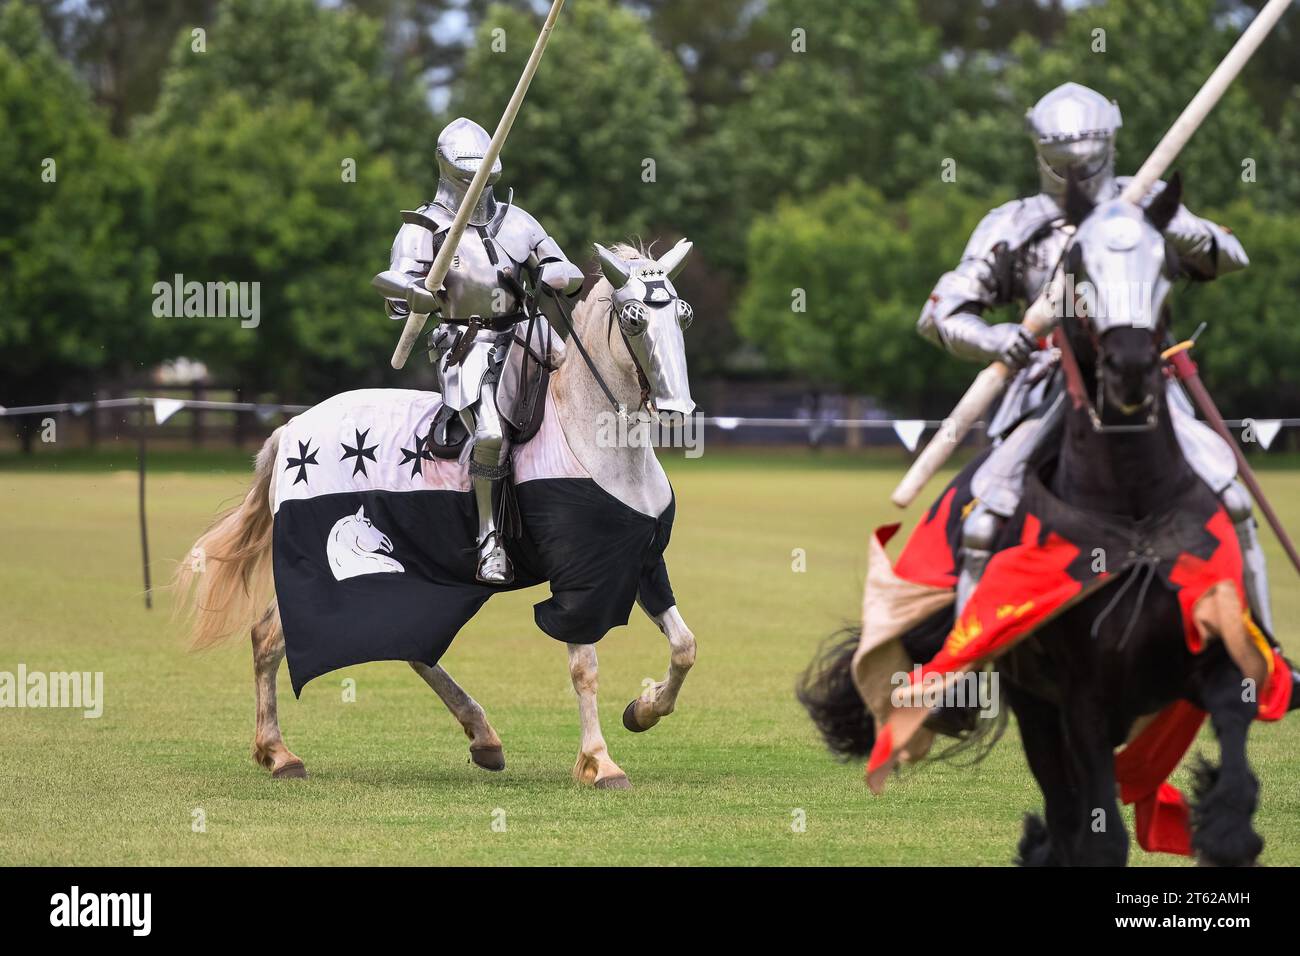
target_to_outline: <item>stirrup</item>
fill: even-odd
[[[502,545],[499,532],[493,531],[487,534],[479,545],[479,560],[476,572],[476,579],[482,583],[500,585],[511,584],[514,579],[514,570],[505,549]]]

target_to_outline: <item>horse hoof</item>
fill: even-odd
[[[273,779],[296,779],[307,778],[308,774],[302,761],[296,761],[285,764],[272,772]]]
[[[594,782],[595,788],[605,790],[631,790],[631,784],[629,778],[624,774],[620,775],[599,779]]]
[[[494,772],[504,771],[506,765],[502,746],[489,746],[488,747],[470,748],[470,756],[473,763],[480,768]]]
[[[640,697],[630,702],[623,712],[622,719],[623,726],[629,731],[635,733],[640,733],[649,730],[659,722],[660,717],[656,715],[652,715],[652,719],[648,724],[642,725],[637,720],[635,710],[637,704],[640,700]]]

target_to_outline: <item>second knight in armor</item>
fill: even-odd
[[[983,362],[1000,360],[1018,371],[990,424],[989,435],[998,445],[971,481],[977,503],[964,521],[962,558],[957,597],[959,611],[981,574],[1001,524],[1018,506],[1025,465],[1035,449],[1058,434],[1064,414],[1060,376],[1054,374],[1053,359],[1018,322],[988,324],[981,315],[990,308],[1013,301],[1032,303],[1049,280],[1068,239],[1063,204],[1069,175],[1098,203],[1119,196],[1128,180],[1114,176],[1115,136],[1122,123],[1118,106],[1095,91],[1069,82],[1047,93],[1027,114],[1026,123],[1036,149],[1041,191],[1032,197],[1012,201],[987,213],[971,237],[958,265],[940,278],[919,318],[920,334],[960,357]],[[1235,455],[1217,434],[1197,419],[1181,386],[1170,380],[1167,402],[1181,450],[1191,466],[1220,497],[1236,526],[1245,564],[1245,580],[1252,616],[1272,633],[1266,570],[1248,493],[1236,479]],[[1249,262],[1240,242],[1228,230],[1181,207],[1164,232],[1188,277],[1207,280],[1245,267]]]
[[[497,394],[504,366],[512,359],[520,361],[516,332],[528,318],[529,289],[546,293],[537,297],[544,307],[558,296],[572,297],[580,290],[584,276],[534,218],[508,198],[498,202],[491,188],[502,172],[499,160],[494,164],[487,186],[473,211],[441,290],[436,295],[425,287],[425,277],[491,141],[486,131],[473,121],[459,117],[438,136],[436,155],[439,177],[435,199],[403,215],[404,222],[394,241],[389,269],[375,277],[374,284],[386,298],[389,317],[404,320],[411,312],[431,314],[438,323],[428,341],[444,404],[458,413],[468,434],[469,467],[476,500],[479,528],[477,578],[486,583],[510,583],[514,574],[493,515],[493,483],[507,477],[509,448],[502,415],[509,416],[513,395]],[[558,338],[549,336],[554,351],[563,347]]]

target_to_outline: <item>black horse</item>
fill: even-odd
[[[1110,583],[1077,602],[998,659],[1001,682],[1018,723],[1028,763],[1045,797],[1045,815],[1027,815],[1017,861],[1026,865],[1123,865],[1130,844],[1117,801],[1115,749],[1127,741],[1140,720],[1182,700],[1208,712],[1220,745],[1221,761],[1216,767],[1202,760],[1194,771],[1191,849],[1202,862],[1220,865],[1254,864],[1264,844],[1251,825],[1260,788],[1247,760],[1246,738],[1259,704],[1244,690],[1245,676],[1222,642],[1211,642],[1197,654],[1188,648],[1181,607],[1174,592],[1160,583],[1149,560],[1132,561],[1132,552],[1115,556],[1123,568]],[[1074,513],[1092,516],[1097,526],[1118,531],[1110,540],[1142,540],[1144,529],[1180,524],[1178,509],[1212,494],[1183,459],[1166,403],[1162,356],[1169,318],[1163,302],[1180,266],[1161,233],[1179,207],[1181,188],[1177,177],[1143,210],[1117,199],[1095,207],[1078,189],[1069,190],[1068,213],[1077,230],[1066,263],[1078,289],[1086,279],[1096,292],[1084,318],[1068,317],[1061,324],[1077,368],[1062,439],[1045,459],[1032,463],[1028,478]],[[875,729],[848,672],[856,634],[828,646],[805,674],[798,694],[833,751],[866,756],[874,745]],[[903,645],[917,662],[933,656],[953,619],[950,611],[904,635]],[[1018,533],[1012,520],[1002,543]]]

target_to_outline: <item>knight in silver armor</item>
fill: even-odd
[[[1065,83],[1043,96],[1026,114],[1026,125],[1036,150],[1041,192],[998,207],[986,215],[972,235],[958,265],[939,279],[918,320],[919,333],[957,356],[982,363],[998,360],[1018,370],[990,423],[989,434],[996,446],[972,480],[976,503],[964,521],[957,599],[959,611],[979,580],[1002,524],[1018,507],[1026,463],[1041,442],[1051,440],[1064,418],[1065,402],[1052,350],[1039,350],[1039,343],[1015,320],[993,325],[983,320],[985,310],[1011,302],[1032,303],[1052,277],[1068,238],[1064,201],[1068,178],[1072,177],[1095,203],[1118,197],[1128,180],[1114,175],[1116,135],[1122,123],[1118,104],[1079,84]],[[1167,402],[1179,444],[1190,465],[1221,498],[1236,527],[1244,556],[1246,589],[1253,617],[1271,632],[1273,626],[1266,571],[1249,494],[1237,479],[1234,453],[1214,431],[1196,418],[1190,401],[1177,381],[1169,380]],[[1209,279],[1247,267],[1249,258],[1232,232],[1181,207],[1164,233],[1178,254],[1183,272],[1197,279]],[[1147,203],[1164,187],[1159,182],[1142,202]]]
[[[425,278],[491,141],[487,131],[469,119],[457,118],[438,137],[436,155],[439,177],[434,200],[402,215],[404,222],[393,244],[389,269],[375,277],[374,284],[385,297],[388,316],[403,321],[412,311],[436,316],[437,324],[429,338],[429,351],[444,404],[457,412],[466,429],[469,470],[475,494],[479,528],[477,577],[485,583],[504,584],[513,580],[513,571],[496,524],[493,505],[493,484],[508,476],[509,448],[502,414],[509,418],[512,396],[497,384],[510,377],[511,364],[523,361],[516,334],[522,340],[531,288],[545,318],[553,317],[557,296],[573,297],[580,290],[584,276],[538,222],[508,197],[499,202],[491,189],[502,173],[499,159],[495,162],[486,187],[475,206],[441,290],[436,294],[426,289]],[[548,335],[553,362],[557,364],[564,345],[559,337]]]

